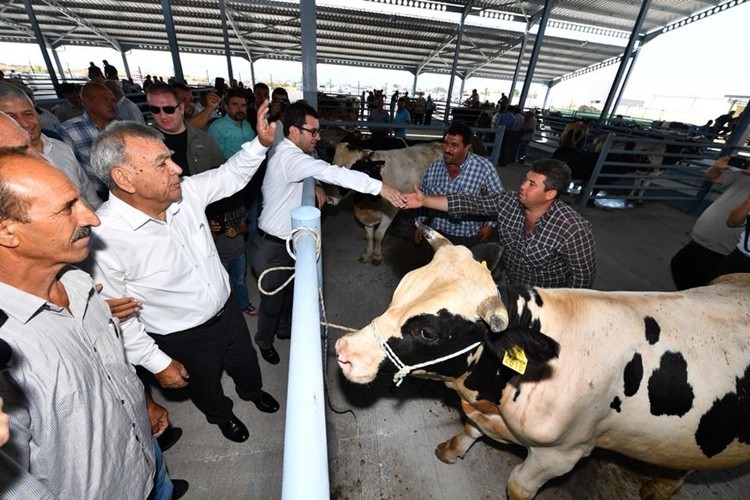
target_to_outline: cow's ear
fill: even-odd
[[[491,274],[495,282],[498,284],[503,276],[504,270],[501,264],[501,258],[504,249],[499,243],[491,242],[486,243],[480,243],[470,248],[475,260],[479,262],[484,262]]]
[[[506,330],[500,333],[493,333],[487,329],[487,337],[484,342],[496,356],[502,361],[507,353],[512,353],[518,347],[522,348],[523,353],[529,364],[536,365],[545,363],[559,356],[559,345],[555,340],[540,332],[526,328],[514,327]]]

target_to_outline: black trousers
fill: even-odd
[[[273,295],[267,295],[261,294],[258,312],[258,328],[255,338],[256,343],[260,349],[267,349],[273,346],[275,336],[282,338],[289,338],[291,334],[291,324],[293,301],[293,280],[281,291]],[[277,238],[259,232],[253,238],[254,249],[252,263],[253,268],[258,277],[266,270],[273,267],[286,266],[294,266],[294,260],[287,253],[285,243]],[[262,285],[265,290],[270,291],[274,290],[288,279],[293,271],[276,271],[268,273],[263,279]]]
[[[692,240],[675,255],[670,262],[673,280],[678,291],[690,288],[706,285],[712,277],[714,270],[724,258],[726,256],[708,249]]]
[[[236,390],[242,399],[253,400],[261,394],[262,378],[257,358],[246,323],[236,299],[232,293],[227,301],[221,314],[199,326],[182,331],[165,335],[149,334],[163,352],[184,365],[189,375],[187,388],[191,399],[199,410],[205,414],[208,421],[213,424],[224,424],[232,418],[232,400],[225,396],[221,383],[222,370],[226,370],[235,383]]]

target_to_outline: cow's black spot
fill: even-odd
[[[621,400],[616,395],[615,397],[612,402],[611,401],[610,407],[619,413],[621,412]]]
[[[624,394],[626,397],[630,397],[636,394],[640,386],[643,375],[643,369],[642,358],[640,354],[636,352],[631,360],[626,366],[623,374],[624,384]]]
[[[535,302],[538,307],[542,307],[543,305],[543,300],[539,294],[535,292],[533,297]]]
[[[691,409],[694,396],[693,390],[687,379],[687,364],[681,353],[667,352],[661,356],[659,367],[653,371],[648,382],[648,390],[651,413],[656,416],[666,415],[671,416],[683,416]]]
[[[476,364],[470,368],[470,372],[464,381],[464,386],[470,390],[477,391],[477,399],[481,399],[489,401],[499,405],[503,389],[510,380],[518,375],[518,373],[507,367],[501,364],[497,357],[487,349],[485,349]]]
[[[649,316],[644,317],[645,327],[645,335],[648,342],[652,345],[656,344],[659,340],[660,332],[660,327],[656,320]]]
[[[516,391],[514,395],[513,400],[515,402],[521,394],[521,390],[519,386]]]
[[[745,369],[743,378],[736,378],[736,391],[725,394],[721,399],[716,399],[711,407],[701,418],[695,437],[696,443],[705,455],[710,458],[722,452],[735,439],[744,444],[750,444],[750,366]]]

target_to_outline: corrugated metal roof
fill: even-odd
[[[318,62],[399,69],[413,72],[450,73],[459,20],[468,2],[455,0],[430,1],[412,0],[318,0],[316,12]],[[536,82],[546,82],[621,55],[642,3],[638,0],[558,0],[554,5],[534,76]],[[31,0],[32,5],[45,38],[53,47],[68,44],[168,50],[168,42],[160,0]],[[526,23],[541,16],[545,0],[476,0],[471,5],[466,21],[458,66],[459,75],[510,79],[514,72]],[[225,3],[231,21],[229,29],[230,47],[233,55],[252,59],[269,58],[301,60],[299,3],[281,0],[236,0]],[[206,0],[172,0],[171,7],[178,44],[183,53],[224,53],[219,2]],[[669,25],[717,6],[731,7],[745,0],[652,0],[640,35],[658,33]],[[0,42],[34,42],[32,27],[21,0],[9,0],[0,9]],[[522,68],[526,66],[535,39],[533,26],[528,39]],[[237,32],[250,52],[246,53]]]

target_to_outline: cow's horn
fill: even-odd
[[[425,225],[418,221],[414,221],[416,226],[435,251],[436,251],[441,247],[447,245],[452,246],[452,243],[438,232],[430,227]]]
[[[487,323],[493,332],[498,333],[504,330],[508,324],[508,312],[498,295],[494,295],[484,300],[478,307],[477,312],[482,319]]]

